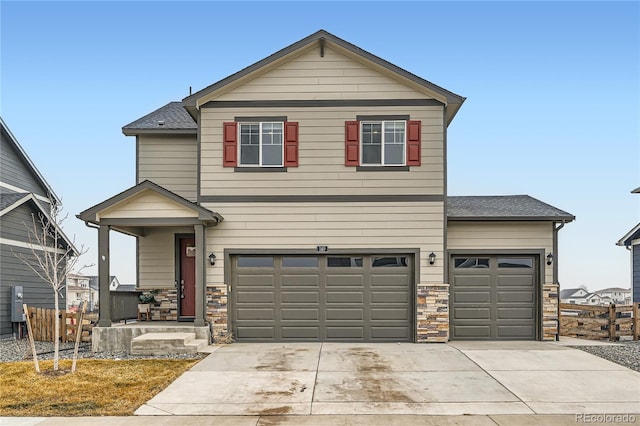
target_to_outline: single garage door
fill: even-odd
[[[453,256],[450,270],[451,276],[451,338],[458,340],[535,340],[537,335],[537,289],[536,258],[532,256]]]
[[[235,338],[239,341],[338,341],[360,342],[412,341],[413,310],[412,306],[413,258],[409,255],[281,255],[265,256],[243,255],[232,256],[231,300],[232,304],[232,327]]]

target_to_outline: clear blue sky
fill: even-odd
[[[64,230],[91,249],[84,262],[97,263],[97,233],[73,217],[79,212],[135,184],[135,138],[123,136],[120,127],[173,100],[185,98],[191,85],[195,92],[322,28],[415,74],[468,98],[450,127],[448,139],[449,195],[528,194],[578,216],[560,232],[560,281],[563,288],[585,285],[591,290],[610,286],[630,286],[629,253],[614,243],[640,221],[640,196],[629,192],[640,185],[640,7],[638,2],[281,2],[42,2],[1,0],[1,115],[71,213]],[[112,233],[112,272],[123,282],[135,282],[133,239]]]

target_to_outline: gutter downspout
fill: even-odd
[[[553,279],[553,283],[558,286],[557,289],[557,296],[558,300],[557,307],[557,316],[558,320],[557,328],[556,341],[560,341],[560,285],[558,281],[558,231],[565,226],[565,221],[563,221],[558,224],[558,222],[553,222],[552,226],[553,228],[552,248],[554,257],[553,262],[553,274],[552,272]]]

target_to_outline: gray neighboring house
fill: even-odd
[[[634,304],[640,302],[640,223],[639,223],[617,242],[617,245],[626,247],[627,249],[631,251],[631,266],[632,282],[631,286],[632,292],[632,300]],[[639,187],[630,192],[634,194],[640,194],[640,187]]]
[[[28,255],[32,253],[26,224],[32,224],[32,215],[41,213],[48,217],[50,199],[53,203],[61,203],[59,199],[1,118],[0,119],[1,142],[0,151],[0,336],[11,336],[17,329],[17,325],[11,322],[11,286],[23,286],[24,302],[30,306],[46,308],[54,308],[54,296],[48,284],[43,281],[20,260],[16,257],[17,253]],[[72,246],[71,241],[63,235],[65,243]],[[61,296],[61,307],[66,306]]]

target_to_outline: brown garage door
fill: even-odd
[[[451,275],[451,309],[450,322],[452,339],[461,340],[535,340],[537,335],[537,289],[536,258],[532,256],[454,256],[452,260],[450,271]]]
[[[235,338],[240,341],[342,341],[357,342],[412,341],[412,283],[413,257],[406,255],[386,255],[284,255],[266,256],[240,255],[232,257],[232,282],[231,287],[232,327]]]

